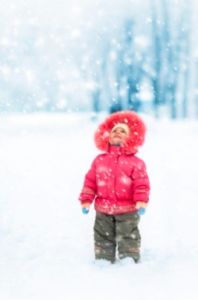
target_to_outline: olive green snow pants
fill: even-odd
[[[118,253],[120,259],[128,257],[132,257],[136,261],[138,261],[140,257],[140,249],[141,237],[137,226],[139,222],[140,218],[137,212],[131,212],[127,213],[110,215],[100,212],[96,212],[96,217],[94,227],[95,256],[96,259],[105,259],[114,262],[116,254],[116,246],[118,249]]]

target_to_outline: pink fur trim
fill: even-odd
[[[97,148],[102,151],[108,152],[109,144],[109,136],[112,129],[116,124],[120,123],[124,123],[128,125],[130,129],[130,133],[128,137],[126,139],[121,146],[123,154],[124,153],[133,154],[137,153],[138,149],[139,146],[143,145],[145,139],[146,127],[144,123],[140,117],[139,118],[138,114],[133,111],[120,111],[122,112],[117,112],[112,114],[108,116],[104,122],[100,124],[95,133],[94,139]]]

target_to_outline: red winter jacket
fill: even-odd
[[[142,144],[144,140],[145,126],[140,118],[133,112],[125,112],[111,114],[105,122],[101,124],[96,132],[95,137],[96,146],[101,150],[109,149],[105,153],[98,155],[94,160],[88,173],[86,174],[83,188],[79,198],[82,203],[90,202],[91,204],[95,200],[95,210],[101,212],[108,214],[114,214],[138,211],[135,207],[137,201],[149,202],[149,196],[150,186],[145,164],[142,160],[135,156],[135,152],[137,152],[138,146]],[[120,146],[112,146],[106,145],[109,139],[108,134],[115,124],[115,114],[117,123],[122,123],[126,122],[130,129],[130,135],[124,143]],[[134,134],[134,127],[135,125],[135,137],[131,136]],[[130,123],[132,115],[134,121]],[[114,119],[110,119],[112,115]]]
[[[120,147],[110,146],[108,153],[99,155],[95,158],[89,171],[86,175],[83,188],[79,198],[80,202],[88,202],[92,203],[95,198],[95,210],[108,214],[113,214],[136,211],[135,205],[137,201],[149,202],[149,196],[150,186],[145,164],[143,161],[134,155],[128,155],[120,152]]]

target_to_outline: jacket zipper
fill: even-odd
[[[130,195],[129,188],[129,187],[127,183],[126,176],[125,174],[124,178],[124,182],[126,186],[128,192]]]
[[[98,175],[98,185],[100,182],[100,175]]]

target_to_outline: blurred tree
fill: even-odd
[[[181,31],[182,47],[182,58],[183,70],[184,74],[183,75],[184,79],[183,90],[182,113],[183,118],[187,118],[188,100],[189,90],[190,70],[190,32],[191,32],[190,28],[191,24],[191,1],[189,0],[188,2],[184,2],[183,8],[181,14],[182,12],[182,27]]]
[[[153,93],[154,91],[154,105],[155,117],[158,118],[159,116],[159,107],[161,103],[160,91],[161,67],[162,52],[161,45],[162,41],[161,40],[161,34],[159,25],[157,21],[158,19],[157,15],[156,8],[155,0],[151,0],[151,17],[152,29],[153,41],[154,47],[153,52],[154,60],[153,58],[154,63],[153,64],[154,76],[152,76],[153,88],[154,88]]]

